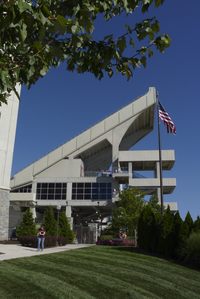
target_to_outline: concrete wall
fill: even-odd
[[[8,240],[9,213],[9,197],[10,181],[13,153],[15,138],[17,119],[18,113],[19,101],[15,94],[12,92],[10,97],[8,99],[8,103],[0,106],[0,240]],[[21,86],[17,86],[16,88],[19,94]]]
[[[8,239],[8,235],[9,219],[9,191],[4,190],[0,190],[0,241],[6,240]]]
[[[36,176],[37,179],[46,178],[56,178],[77,177],[81,177],[83,174],[83,164],[81,160],[79,159],[70,159],[72,160],[67,159],[63,159],[52,166],[43,171],[37,175]]]
[[[10,97],[8,99],[8,104],[2,104],[2,106],[0,106],[0,189],[9,189],[10,187],[10,179],[12,163],[15,138],[17,119],[18,113],[19,101],[15,94],[13,92]],[[20,93],[20,86],[18,86],[17,89]]]
[[[119,151],[119,161],[125,162],[146,161],[159,161],[159,151],[157,150],[136,150],[132,151]],[[175,161],[175,154],[174,150],[162,150],[162,161]]]

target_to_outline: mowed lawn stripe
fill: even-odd
[[[78,257],[81,261],[86,260],[91,263],[95,261],[95,263],[98,261],[100,265],[103,265],[103,267],[110,265],[109,271],[114,264],[119,269],[127,269],[127,271],[144,273],[154,277],[154,286],[155,284],[155,278],[163,280],[168,283],[170,282],[182,288],[187,288],[183,292],[190,290],[192,291],[194,290],[200,294],[200,275],[199,271],[192,270],[165,260],[154,257],[150,257],[155,261],[150,265],[146,261],[146,255],[144,261],[140,258],[138,262],[137,257],[138,256],[142,257],[136,253],[132,253],[134,259],[126,259],[126,256],[122,255],[117,257],[113,251],[109,254],[98,255],[95,251],[90,251],[90,255],[88,257],[88,252],[83,252],[85,251],[81,250],[75,254],[76,261]],[[74,256],[72,252],[67,257],[68,261]],[[188,285],[188,278],[192,279]]]
[[[114,277],[129,283],[136,288],[144,288],[145,283],[145,289],[149,291],[149,296],[154,293],[155,298],[156,294],[164,297],[167,293],[167,296],[172,296],[176,291],[176,295],[182,296],[182,298],[186,298],[190,297],[195,298],[197,289],[195,288],[188,289],[187,282],[186,280],[182,283],[178,280],[182,277],[170,277],[170,279],[166,278],[166,274],[159,270],[161,269],[156,269],[153,271],[147,270],[143,268],[135,267],[131,268],[129,263],[129,268],[124,266],[125,262],[111,262],[107,259],[101,260],[99,264],[99,257],[91,259],[91,255],[86,261],[86,257],[82,252],[80,257],[80,251],[77,258],[77,254],[74,256],[70,255],[70,260],[69,257],[63,261],[63,257],[61,256],[57,257],[57,263],[65,264],[74,268],[78,263],[82,270],[83,269],[88,270],[95,269],[95,271],[105,275],[109,274],[113,279]],[[159,273],[162,273],[163,278],[160,278]],[[53,262],[53,255],[51,259]],[[199,283],[198,286],[199,289]]]
[[[131,263],[135,265],[136,263],[140,265],[142,265],[142,264],[146,267],[151,266],[149,267],[153,270],[155,265],[157,265],[164,270],[166,270],[172,274],[179,274],[187,279],[189,274],[191,273],[193,279],[196,280],[198,287],[199,285],[199,281],[198,276],[194,275],[195,271],[184,267],[177,264],[172,261],[168,261],[164,259],[152,256],[150,256],[133,252],[126,251],[125,255],[124,252],[123,248],[118,248],[98,246],[99,247],[95,247],[95,251],[91,248],[87,249],[89,250],[90,249],[90,256],[92,259],[92,255],[97,258],[98,252],[99,249],[101,253],[100,255],[100,259],[101,258],[107,257],[111,262],[111,254],[115,261],[124,263],[125,262]],[[84,254],[84,249],[81,249],[79,252],[80,255]],[[199,274],[199,271],[195,272]],[[88,252],[85,254],[88,255]],[[158,270],[155,267],[156,271]],[[187,271],[183,271],[186,270],[187,269]]]
[[[56,298],[77,298],[84,299],[86,298],[91,299],[95,297],[90,296],[88,292],[84,292],[78,288],[64,280],[59,279],[56,275],[54,275],[53,269],[49,269],[48,273],[41,272],[40,264],[37,264],[37,271],[34,271],[21,268],[19,264],[17,265],[6,265],[6,273],[3,273],[0,267],[0,276],[4,276],[4,281],[0,280],[0,298],[28,298],[26,299],[33,298],[47,298],[51,299]],[[32,264],[30,258],[26,258],[25,264],[26,263]],[[23,259],[20,259],[22,263],[23,263]]]
[[[76,262],[72,263],[64,264],[64,260],[56,258],[57,259],[49,259],[45,261],[41,261],[41,266],[40,271],[45,275],[50,275],[51,272],[59,279],[67,282],[78,287],[83,290],[87,290],[90,294],[96,298],[159,298],[152,293],[142,287],[138,287],[137,285],[133,286],[133,282],[127,282],[121,279],[121,275],[119,278],[115,276],[110,277],[110,273],[102,273],[97,271],[97,267],[93,268],[93,265],[88,267],[83,267],[87,264],[83,263],[80,264]],[[38,269],[38,262],[32,260],[27,266],[27,262],[26,264],[20,263],[19,267],[29,271],[37,273]]]
[[[18,259],[2,262],[0,264],[0,298],[25,298],[29,299],[36,298],[75,298],[79,299],[83,298],[116,299],[127,298],[142,299],[150,298],[154,299],[161,298],[183,298],[200,299],[200,272],[180,266],[165,260],[119,249],[117,248],[97,246],[89,248],[47,255],[41,255],[29,258]]]

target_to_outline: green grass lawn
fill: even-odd
[[[24,258],[0,262],[0,298],[4,299],[9,298],[32,298],[36,299],[43,298],[75,298],[79,299],[84,298],[111,298],[115,299],[136,298],[166,298],[171,299],[176,298],[184,298],[191,299],[200,298],[200,272],[174,264],[165,260],[140,254],[117,248],[97,246],[88,248],[68,251],[56,254],[42,255],[29,258]]]

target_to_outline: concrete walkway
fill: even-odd
[[[20,245],[10,245],[0,244],[0,261],[18,258],[34,256],[39,255],[54,253],[58,253],[64,251],[78,249],[87,247],[94,246],[94,244],[71,244],[63,246],[56,247],[44,249],[44,251],[39,251],[38,253],[37,249],[28,247],[23,247]]]

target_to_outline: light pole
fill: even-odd
[[[98,232],[99,238],[101,236],[102,224],[102,218],[100,217],[102,217],[99,206],[100,206],[100,202],[99,201],[97,202],[98,208],[98,213],[97,211],[98,215]]]
[[[56,209],[57,207],[57,229],[56,242],[57,247],[59,244],[58,240],[59,234],[59,215],[61,207],[61,204],[57,205]]]

